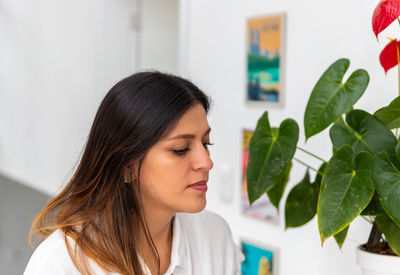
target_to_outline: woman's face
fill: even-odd
[[[196,104],[183,115],[176,126],[167,136],[156,143],[147,153],[144,158],[141,166],[140,177],[141,191],[145,208],[150,209],[160,209],[168,211],[172,213],[181,212],[188,212],[192,213],[202,211],[206,204],[206,192],[209,173],[213,166],[208,147],[210,140],[210,129],[204,108],[201,104]]]

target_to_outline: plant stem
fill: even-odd
[[[398,44],[397,43],[397,39],[395,42],[397,55],[398,71],[398,79],[399,93],[399,97],[400,95],[400,63],[399,65],[400,61],[400,56]]]
[[[314,171],[322,175],[323,177],[323,174],[319,172],[319,171],[314,168],[310,166],[304,162],[294,157],[293,158],[293,159],[301,164]]]
[[[382,236],[382,233],[378,227],[376,223],[377,222],[374,222],[372,227],[370,235],[368,241],[366,245],[367,250],[370,251],[370,249],[379,244],[381,240]]]
[[[314,157],[323,162],[327,162],[325,160],[308,151],[302,148],[297,146],[297,150],[298,149]]]
[[[398,78],[399,92],[399,97],[400,95],[400,64],[398,64]],[[399,52],[397,49],[398,59],[399,57]]]

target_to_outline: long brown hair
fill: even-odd
[[[197,103],[202,103],[207,113],[209,108],[209,98],[188,80],[175,76],[158,72],[141,72],[126,78],[119,82],[107,93],[97,112],[84,150],[78,166],[71,179],[61,192],[39,213],[31,228],[30,237],[35,234],[45,238],[59,228],[64,234],[68,251],[77,269],[83,274],[91,274],[89,259],[94,260],[103,270],[125,274],[144,275],[140,262],[139,255],[145,245],[153,250],[152,259],[145,259],[147,263],[151,262],[157,266],[157,274],[161,273],[159,256],[148,229],[142,206],[139,175],[132,180],[126,180],[126,169],[134,164],[138,173],[144,156],[153,145],[171,130],[186,111]],[[68,236],[76,242],[73,248],[68,241]]]

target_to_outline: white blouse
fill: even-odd
[[[170,264],[164,275],[239,275],[241,272],[241,263],[244,259],[244,255],[236,244],[234,243],[230,229],[228,225],[222,217],[210,211],[205,210],[197,214],[177,213],[174,218],[172,247]],[[63,233],[61,230],[57,230],[48,237],[37,247],[29,261],[24,273],[24,275],[78,275],[80,274],[74,265],[70,257],[64,241]],[[95,262],[90,260],[90,266],[96,275],[114,275],[116,274],[103,271]],[[147,274],[151,274],[146,266]],[[69,241],[73,242],[70,237]]]

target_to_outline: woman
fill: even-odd
[[[240,263],[243,259],[243,255],[233,241],[229,227],[222,218],[208,211],[201,211],[205,208],[208,176],[213,164],[209,156],[210,130],[206,115],[210,105],[207,96],[189,81],[176,76],[155,72],[141,72],[124,79],[115,85],[106,95],[97,112],[78,168],[67,185],[40,213],[32,226],[31,233],[46,238],[34,252],[25,270],[25,275],[40,274],[137,274],[211,275],[240,274]]]

